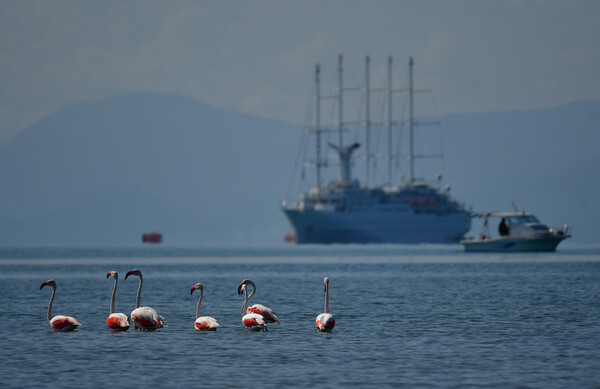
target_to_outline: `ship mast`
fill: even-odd
[[[391,188],[392,184],[392,170],[393,166],[392,153],[393,152],[392,147],[392,97],[393,93],[392,86],[392,58],[391,55],[388,59],[388,157],[388,183]]]
[[[365,95],[365,108],[366,112],[365,114],[366,122],[365,126],[366,146],[366,185],[368,188],[370,181],[370,71],[369,67],[370,61],[370,57],[366,55],[365,72],[365,80],[366,84]]]
[[[317,184],[318,196],[320,199],[321,179],[321,145],[320,112],[320,67],[317,63],[315,70],[316,101],[316,150],[317,180]]]
[[[410,178],[410,185],[412,186],[415,180],[414,175],[414,140],[413,136],[414,118],[413,95],[413,60],[412,55],[409,59],[409,147],[410,145],[409,154]]]
[[[339,143],[338,143],[340,150],[343,146],[343,91],[342,70],[342,66],[343,56],[341,53],[338,57],[338,75],[339,93],[338,97],[339,107]]]
[[[399,90],[393,90],[393,56],[388,56],[387,86],[381,89],[387,92],[387,120],[383,123],[387,124],[387,149],[388,169],[387,180],[390,187],[393,183],[393,162],[394,158],[393,149],[393,128],[395,124],[393,117],[393,94]],[[416,123],[414,117],[414,94],[423,91],[414,89],[413,72],[414,63],[412,55],[409,59],[409,73],[408,102],[409,118],[408,122],[409,136],[409,151],[407,156],[409,161],[409,180],[408,185],[412,186],[416,183],[415,170],[415,158],[427,156],[415,156],[414,147],[414,127]],[[327,161],[323,161],[321,133],[325,131],[321,126],[321,99],[335,97],[335,96],[322,97],[320,93],[320,67],[317,63],[315,68],[316,110],[316,160],[318,197],[322,186],[322,176],[321,168],[327,165]],[[366,173],[366,186],[369,186],[371,179],[370,174],[371,156],[371,117],[370,106],[371,100],[370,73],[370,56],[365,56],[365,113]],[[343,54],[338,54],[338,92],[337,96],[338,110],[338,143],[336,147],[330,146],[339,151],[344,150],[344,131],[343,98],[344,91],[343,82]],[[344,163],[340,158],[339,167],[339,182],[344,184],[346,175],[349,170],[344,169]]]

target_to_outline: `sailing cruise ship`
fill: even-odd
[[[471,216],[464,204],[459,203],[450,196],[449,187],[441,189],[441,175],[430,181],[415,177],[415,160],[422,158],[439,157],[443,155],[428,155],[415,153],[414,127],[427,122],[417,122],[414,117],[414,94],[423,91],[413,89],[413,58],[409,58],[408,87],[404,89],[395,89],[392,81],[393,58],[389,56],[385,86],[381,88],[370,88],[370,57],[366,57],[364,86],[356,88],[343,88],[343,55],[338,58],[337,84],[331,96],[320,96],[320,65],[315,68],[314,125],[309,125],[307,133],[315,138],[315,153],[312,160],[304,163],[303,167],[314,167],[316,171],[316,185],[300,195],[299,201],[283,201],[282,209],[295,231],[295,243],[398,243],[407,244],[430,243],[459,243],[464,234],[471,229]],[[343,114],[345,101],[351,92],[359,92],[365,118],[353,122],[344,120]],[[408,120],[403,122],[393,119],[395,96],[399,93],[405,93],[408,98]],[[321,123],[322,103],[332,99],[336,107],[337,119],[328,126]],[[371,119],[371,101],[376,94],[382,98],[387,118],[378,122]],[[377,164],[382,159],[387,162],[387,182],[377,185],[371,185]],[[401,159],[408,161],[408,180],[401,175],[398,183],[393,185],[394,161],[398,167]],[[373,146],[377,125],[383,130],[386,153],[382,153]],[[361,137],[348,144],[344,144],[344,136],[349,137],[349,128],[357,124],[363,129]],[[352,169],[359,163],[359,159],[364,159],[365,182],[361,184],[352,174]],[[326,168],[338,165],[338,177],[323,185],[323,176]],[[333,160],[323,153],[323,144],[331,134],[337,135],[337,144],[328,141],[329,148],[334,151]],[[407,153],[402,154],[399,132],[408,127]],[[361,146],[359,140],[364,140],[365,147],[362,156],[357,153]],[[398,150],[392,149],[395,142]]]

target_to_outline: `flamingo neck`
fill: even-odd
[[[329,313],[329,278],[325,276],[324,280],[325,300],[324,313]]]
[[[249,295],[248,300],[250,300],[254,295],[256,291],[256,287],[253,281],[248,280],[248,284],[252,286],[253,289],[251,294]]]
[[[54,286],[52,286],[53,290],[49,304],[48,308],[47,317],[48,321],[51,321],[52,317],[52,310],[53,302],[55,297],[56,287]]]
[[[110,314],[113,314],[115,309],[115,298],[117,286],[118,279],[115,276],[115,281],[112,293],[110,305]]]
[[[329,313],[329,289],[327,285],[325,292],[325,302],[324,313]]]
[[[138,289],[137,293],[136,302],[136,308],[138,308],[140,307],[141,293],[143,282],[143,278],[141,274],[139,276],[140,280]]]
[[[241,315],[244,316],[246,315],[247,307],[249,301],[254,295],[256,291],[256,287],[253,281],[249,280],[244,281],[245,285],[244,290],[245,295],[245,299],[241,310]],[[251,285],[253,289],[251,294],[248,297],[247,286]]]
[[[203,297],[203,288],[199,288],[200,290],[200,295],[197,306],[196,313],[196,318],[197,320],[200,316],[201,308],[201,304]]]
[[[244,301],[242,305],[241,312],[242,317],[246,315],[247,307],[249,299],[251,298],[253,294],[252,293],[249,297],[248,295],[247,288],[244,288],[245,297]]]

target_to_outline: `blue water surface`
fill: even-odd
[[[600,249],[566,248],[551,254],[464,254],[459,246],[300,246],[263,248],[187,247],[6,247],[0,249],[2,363],[0,370],[0,387],[20,387],[38,384],[66,387],[184,387],[197,386],[228,387],[247,385],[262,387],[547,387],[599,387],[600,379]],[[124,279],[126,271],[139,268],[145,276],[141,304],[153,307],[164,317],[168,327],[152,332],[112,333],[105,325],[114,280],[105,278],[108,270],[119,271],[116,311],[129,314],[134,307],[139,278]],[[241,325],[241,298],[235,289],[244,277],[254,280],[258,290],[252,302],[272,307],[282,324],[270,324],[268,333],[249,332]],[[53,313],[73,316],[83,325],[74,333],[54,333],[45,318],[51,289],[39,289],[41,283],[53,277],[58,284]],[[190,288],[199,281],[205,286],[202,314],[215,317],[221,326],[216,333],[197,333],[193,325],[198,294],[190,295]],[[333,333],[318,333],[313,322],[324,306],[323,276],[330,277],[330,310],[337,320]]]

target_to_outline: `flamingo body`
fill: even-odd
[[[57,315],[50,320],[50,324],[55,331],[67,332],[75,330],[80,324],[74,318],[69,316]]]
[[[119,330],[123,331],[127,330],[130,326],[129,318],[125,314],[121,313],[112,313],[106,320],[107,325],[110,329],[115,330]]]
[[[248,313],[242,317],[242,322],[245,327],[251,330],[256,331],[268,331],[268,329],[264,318],[262,315],[254,313]]]
[[[150,307],[139,307],[131,312],[131,320],[134,322],[135,328],[144,331],[152,331],[161,328],[165,327],[164,318],[156,312],[157,311]]]
[[[216,331],[219,326],[219,325],[215,319],[211,317],[206,316],[202,316],[197,318],[194,324],[196,330],[203,331]]]
[[[324,313],[322,313],[317,316],[315,324],[318,330],[324,332],[330,332],[334,328],[335,324],[335,320],[332,314],[329,313],[329,278],[325,276],[324,280],[325,302],[324,309]]]
[[[248,314],[249,313],[253,313],[258,314],[264,317],[264,321],[267,323],[275,323],[273,322],[279,323],[279,320],[275,313],[271,309],[260,304],[256,304],[246,309]]]
[[[193,294],[195,290],[200,290],[200,296],[197,304],[196,315],[196,319],[194,325],[195,329],[199,331],[215,331],[219,326],[218,322],[213,317],[205,316],[200,316],[202,299],[203,299],[203,285],[200,283],[196,283],[191,289],[190,294]]]
[[[125,279],[132,275],[138,276],[140,280],[136,298],[136,309],[133,310],[130,315],[136,329],[144,331],[151,331],[165,327],[164,318],[156,312],[157,311],[150,307],[140,307],[140,299],[143,282],[143,277],[141,271],[135,269],[126,273]]]
[[[321,314],[317,316],[315,324],[319,331],[328,332],[332,330],[334,328],[335,324],[335,320],[332,314],[328,313],[321,313]]]
[[[273,310],[260,304],[255,304],[247,309],[248,302],[254,295],[256,291],[256,287],[253,281],[245,278],[239,286],[238,284],[238,294],[245,293],[245,299],[241,310],[242,318],[242,322],[244,326],[253,330],[267,330],[266,323],[271,323],[275,322],[279,324],[279,320]],[[252,293],[248,295],[247,285],[252,285]]]
[[[46,286],[51,286],[53,290],[50,300],[47,313],[47,318],[51,327],[56,331],[65,332],[72,331],[76,329],[80,324],[75,318],[68,316],[59,315],[52,317],[52,307],[56,292],[56,282],[52,279],[41,283],[40,290]]]
[[[115,297],[117,288],[118,280],[118,273],[115,271],[109,271],[107,274],[107,278],[112,277],[116,280],[115,281],[111,297],[110,308],[110,314],[106,321],[107,325],[111,330],[118,331],[125,331],[129,329],[130,325],[129,318],[125,314],[121,313],[115,313]]]

